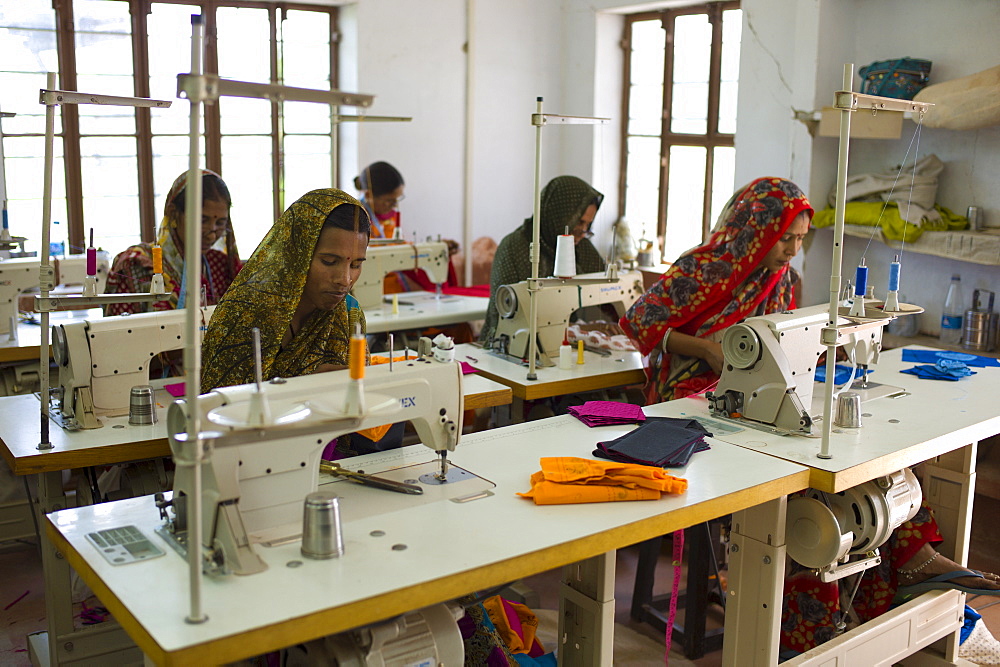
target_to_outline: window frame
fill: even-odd
[[[338,7],[297,2],[284,2],[261,0],[155,0],[159,4],[193,5],[200,7],[205,22],[204,69],[206,73],[218,73],[217,10],[224,7],[263,9],[268,11],[270,30],[269,50],[270,84],[280,84],[279,23],[289,11],[306,11],[329,15],[330,90],[338,88],[338,55],[340,39]],[[81,134],[78,107],[74,105],[62,105],[61,110],[62,129],[55,134],[62,140],[64,161],[69,252],[82,253],[85,248],[85,228],[83,198],[81,139],[103,136],[99,134]],[[135,108],[135,133],[117,134],[113,136],[134,139],[136,143],[139,236],[142,242],[154,241],[158,219],[154,201],[152,114],[148,108]],[[76,40],[74,6],[73,0],[52,0],[55,21],[58,68],[58,89],[77,90]],[[114,0],[128,4],[131,24],[134,96],[150,97],[148,22],[154,0]],[[271,101],[271,160],[273,217],[277,218],[285,208],[283,183],[284,171],[282,102]],[[221,174],[222,156],[221,116],[218,103],[204,107],[205,167]],[[36,133],[4,133],[4,137],[38,137]],[[332,124],[330,133],[339,132],[339,124]]]
[[[675,146],[690,146],[704,148],[706,152],[701,228],[703,240],[707,238],[714,221],[711,217],[715,148],[735,146],[735,134],[718,132],[721,78],[722,46],[722,16],[724,11],[741,9],[739,0],[725,0],[656,11],[648,11],[625,16],[622,44],[624,64],[621,111],[619,185],[618,218],[625,217],[628,160],[629,118],[629,98],[631,79],[632,25],[638,21],[660,20],[662,29],[666,31],[664,54],[663,91],[661,110],[659,185],[657,209],[656,235],[660,240],[661,253],[666,232],[666,220],[668,205],[670,149]],[[672,80],[674,60],[674,22],[677,17],[689,15],[706,15],[712,28],[708,89],[707,126],[705,134],[671,133],[673,91]]]

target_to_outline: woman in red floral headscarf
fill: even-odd
[[[214,305],[222,297],[242,265],[237,249],[230,213],[232,201],[228,187],[218,174],[204,168],[202,172],[203,209],[200,240],[203,260],[202,285],[205,295],[206,305]],[[136,303],[117,303],[106,306],[105,314],[110,315],[175,309],[181,297],[184,269],[184,233],[185,189],[188,172],[183,172],[173,183],[167,195],[163,217],[157,232],[156,244],[162,248],[163,279],[167,292],[166,298],[151,305]],[[152,243],[141,243],[129,247],[115,257],[107,282],[106,293],[125,293],[148,292],[153,273]]]
[[[726,205],[708,241],[682,255],[648,291],[635,302],[620,321],[621,328],[635,341],[640,352],[649,357],[645,395],[648,404],[674,399],[704,391],[717,381],[722,364],[721,337],[725,328],[749,316],[778,312],[795,307],[794,289],[800,276],[790,265],[808,231],[813,210],[799,186],[782,178],[759,178],[736,192]]]

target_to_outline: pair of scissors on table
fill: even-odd
[[[414,495],[423,495],[423,490],[420,486],[391,480],[346,469],[335,461],[320,460],[320,472],[326,473],[345,478],[351,481],[376,488]]]

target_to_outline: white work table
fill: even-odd
[[[38,361],[40,357],[41,331],[39,314],[35,313],[35,322],[22,321],[19,319],[15,337],[12,341],[8,333],[0,335],[0,363],[24,361]],[[75,320],[99,318],[103,316],[103,311],[99,307],[85,310],[57,311],[50,313],[50,324],[62,323],[68,320]]]
[[[363,625],[560,566],[582,561],[603,563],[601,577],[614,576],[612,550],[777,499],[805,487],[808,474],[803,466],[778,460],[747,449],[713,440],[711,450],[696,454],[687,467],[673,472],[690,480],[687,492],[655,501],[539,506],[514,494],[526,491],[542,456],[589,456],[596,441],[626,433],[630,425],[589,429],[573,417],[565,416],[465,436],[450,460],[495,484],[493,495],[462,503],[425,496],[419,499],[344,483],[337,485],[344,519],[345,553],[340,559],[316,561],[301,558],[299,542],[259,550],[270,568],[257,575],[203,580],[203,608],[210,620],[197,626],[184,621],[189,609],[187,564],[152,531],[161,522],[151,496],[49,514],[46,528],[52,540],[150,659],[158,665],[206,664],[232,661]],[[113,567],[84,539],[86,532],[134,523],[168,553],[154,560]],[[429,461],[435,455],[419,444],[403,449],[351,459],[347,466],[375,473]],[[602,650],[610,651],[608,614],[604,614]],[[599,655],[581,656],[585,664],[601,664]],[[610,597],[594,603],[613,609],[613,584]]]
[[[368,334],[382,333],[451,325],[485,318],[489,298],[452,295],[438,295],[423,291],[397,293],[396,295],[386,295],[390,300],[392,296],[398,297],[398,313],[394,314],[391,302],[383,304],[377,308],[364,310]]]
[[[1000,384],[1000,367],[974,368],[976,375],[954,382],[921,379],[898,371],[918,364],[902,361],[902,349],[883,352],[870,382],[896,386],[906,390],[898,396],[873,399],[862,404],[862,429],[835,428],[831,436],[830,459],[819,459],[821,420],[814,436],[782,435],[749,424],[711,417],[706,398],[694,397],[646,407],[646,415],[702,418],[711,431],[713,419],[720,427],[714,430],[715,438],[774,457],[775,461],[799,463],[810,468],[810,487],[834,493],[923,462],[922,486],[925,500],[932,506],[946,542],[938,549],[961,565],[967,562],[974,485],[977,442],[1000,432],[1000,412],[996,399]],[[937,591],[922,596],[791,661],[786,665],[826,664],[892,664],[937,639],[952,634],[962,623],[965,596],[955,591]],[[757,586],[758,565],[730,554],[730,591],[741,591],[741,576],[753,582],[742,585]],[[823,386],[817,384],[811,414],[822,416]],[[726,643],[726,650],[746,651],[748,646]],[[741,544],[735,528],[732,543]],[[948,650],[958,650],[954,639]],[[882,653],[865,653],[875,647]]]
[[[38,515],[66,506],[62,482],[62,470],[107,465],[170,456],[171,452],[167,437],[166,418],[167,408],[174,399],[162,388],[164,383],[177,382],[179,378],[156,381],[157,422],[152,425],[130,425],[127,417],[100,417],[105,426],[99,429],[67,431],[51,421],[49,430],[52,449],[39,451],[40,407],[36,395],[0,397],[0,453],[15,475],[37,474],[39,482],[36,503]],[[75,646],[75,655],[86,655],[87,651],[114,642],[109,629],[99,626],[74,627],[70,597],[69,573],[65,560],[55,557],[51,545],[45,544],[43,551],[43,565],[47,580],[46,593],[49,625],[50,653],[54,658],[68,646]],[[463,378],[464,405],[467,409],[505,405],[511,402],[510,388],[472,373]],[[71,658],[73,654],[66,652],[59,657]],[[32,651],[45,650],[32,645]]]
[[[16,475],[25,475],[134,461],[170,455],[166,426],[167,409],[174,399],[161,388],[155,391],[157,422],[151,425],[133,425],[128,423],[128,417],[99,417],[105,426],[99,429],[68,431],[51,421],[49,431],[52,448],[44,451],[38,450],[40,409],[38,398],[32,394],[0,398],[0,453]],[[505,405],[511,402],[511,392],[509,388],[477,374],[463,376],[464,409],[472,409]],[[173,378],[165,382],[178,382],[179,378]]]
[[[528,365],[516,362],[473,344],[456,345],[455,360],[468,362],[486,377],[511,387],[515,400],[532,400],[634,384],[642,384],[645,380],[645,376],[642,356],[636,351],[612,351],[606,356],[588,350],[584,352],[584,365],[574,364],[570,370],[563,370],[556,366],[536,367],[537,380],[527,380]]]

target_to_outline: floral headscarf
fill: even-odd
[[[219,303],[210,322],[202,347],[203,358],[202,393],[217,387],[249,383],[255,378],[252,328],[260,328],[262,369],[264,378],[298,376],[315,372],[321,364],[347,365],[350,337],[358,324],[363,334],[366,330],[365,319],[357,301],[350,295],[332,310],[313,313],[284,349],[280,345],[303,293],[314,250],[327,217],[334,209],[342,205],[361,206],[355,198],[335,188],[311,191],[296,201],[279,217]]]
[[[185,223],[184,216],[174,203],[182,194],[187,182],[189,172],[185,171],[176,178],[167,194],[163,217],[159,225],[155,244],[161,246],[164,287],[168,296],[164,300],[152,303],[151,310],[169,310],[177,307],[180,297],[184,266],[184,246],[179,230]],[[106,293],[148,292],[153,265],[152,248],[154,244],[140,243],[130,247],[116,256],[108,278]],[[202,281],[206,291],[207,305],[213,305],[225,292],[241,266],[231,217],[229,217],[224,235],[224,251],[215,249],[219,243],[204,252],[204,267]],[[140,312],[151,309],[142,304],[123,303],[107,305],[106,316]],[[220,176],[211,170],[202,169],[201,176],[213,176],[225,185]]]
[[[789,265],[774,273],[760,263],[800,213],[807,210],[811,218],[813,210],[800,188],[788,180],[767,177],[758,179],[736,192],[726,205],[707,243],[684,253],[651,288],[630,307],[619,323],[644,355],[651,355],[647,373],[646,398],[650,403],[677,398],[705,389],[718,378],[704,360],[681,357],[686,363],[671,363],[671,356],[658,348],[667,330],[676,329],[689,335],[706,337],[758,312],[773,313],[795,307],[792,289],[799,276]]]

